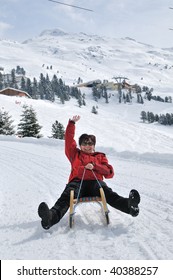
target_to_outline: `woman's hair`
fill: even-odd
[[[82,142],[89,141],[93,143],[94,146],[96,143],[96,137],[94,135],[82,134],[79,138],[79,145],[83,144],[82,143]]]

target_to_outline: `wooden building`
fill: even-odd
[[[98,80],[94,80],[84,83],[78,84],[77,87],[91,87],[101,84],[101,80],[97,79]]]
[[[21,90],[8,87],[6,88],[5,88],[1,90],[0,89],[0,94],[6,95],[9,96],[24,97],[31,98],[31,96],[26,92]]]

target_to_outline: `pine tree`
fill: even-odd
[[[172,97],[170,95],[168,98],[168,102],[171,103],[172,103]]]
[[[98,114],[98,112],[95,106],[94,107],[93,105],[92,110],[91,112],[95,114]]]
[[[86,106],[85,97],[85,93],[83,93],[82,98],[82,105]]]
[[[39,97],[38,94],[38,84],[36,78],[33,79],[32,90],[32,97],[33,99],[37,99]]]
[[[47,100],[54,101],[55,100],[51,84],[48,74],[46,75],[45,84],[45,99]]]
[[[141,114],[141,118],[143,121],[144,123],[147,119],[147,115],[145,111],[142,111]]]
[[[159,121],[158,122],[163,125],[167,125],[167,121],[166,116],[162,114],[162,115],[159,116]]]
[[[26,83],[26,90],[28,94],[32,97],[32,84],[30,78],[27,78]]]
[[[30,107],[24,104],[23,109],[23,114],[20,116],[22,117],[18,126],[18,134],[22,137],[34,137],[39,138],[43,136],[39,134],[42,127],[42,126],[39,125],[37,120],[36,113],[31,105]]]
[[[3,77],[1,71],[0,74],[0,90],[3,89]]]
[[[171,125],[173,125],[173,114],[171,112]]]
[[[41,72],[40,76],[40,80],[38,85],[40,97],[43,101],[45,99],[46,89],[46,85],[45,78]]]
[[[143,104],[143,100],[141,94],[139,93],[137,93],[137,103],[139,103]]]
[[[59,139],[64,139],[65,131],[64,126],[56,120],[54,124],[52,126],[52,138]]]
[[[55,75],[54,75],[51,81],[51,85],[54,98],[55,96],[60,97],[58,96],[59,92],[58,89],[59,85],[57,76]]]
[[[11,124],[14,122],[11,118],[13,117],[9,116],[9,113],[5,111],[3,113],[0,109],[0,134],[3,135],[13,135],[15,133],[14,128],[15,127]]]
[[[24,77],[22,77],[21,80],[20,84],[20,88],[22,91],[26,91],[27,90],[26,87],[26,83]]]
[[[168,103],[168,99],[169,100],[167,96],[166,96],[164,100],[167,104]]]
[[[166,118],[168,126],[169,125],[171,125],[171,115],[168,113],[166,113]]]
[[[147,112],[147,119],[149,123],[153,123],[155,121],[155,117],[153,113],[151,112]]]
[[[25,71],[23,67],[20,67],[19,64],[16,68],[16,73],[20,75],[25,75],[26,72]]]
[[[95,101],[99,101],[97,100],[101,98],[101,89],[100,92],[96,86],[95,84],[92,88],[92,93]]]
[[[103,92],[106,104],[107,103],[109,103],[108,99],[108,95],[106,86],[103,87]]]
[[[155,114],[154,119],[157,123],[159,121],[159,117],[158,114]]]
[[[12,69],[11,72],[11,76],[10,87],[17,89],[18,89],[17,81],[16,80],[15,69]]]
[[[77,101],[80,108],[82,105],[82,97],[79,97],[78,101]]]
[[[141,104],[144,104],[144,101],[142,95],[141,96]]]

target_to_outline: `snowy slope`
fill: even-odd
[[[84,82],[96,79],[107,79],[110,81],[113,77],[124,76],[128,78],[131,84],[136,84],[143,85],[154,88],[156,96],[161,92],[165,93],[165,87],[168,95],[172,95],[173,81],[172,83],[173,67],[172,63],[173,57],[173,49],[161,49],[153,46],[140,43],[130,38],[115,38],[103,37],[95,35],[88,35],[83,33],[73,34],[65,33],[58,29],[43,31],[39,36],[29,39],[22,43],[6,40],[0,40],[0,66],[4,68],[6,74],[18,65],[22,66],[26,71],[26,76],[32,78],[34,76],[38,78],[40,73],[47,74],[51,77],[54,74],[66,81],[66,83],[71,84],[76,83],[79,76]],[[49,67],[52,66],[52,71]]]
[[[157,113],[172,112],[172,104],[149,102],[143,105],[137,104],[130,106],[126,104],[118,105],[116,99],[108,104],[103,104],[101,100],[98,105],[98,115],[91,114],[92,105],[96,105],[88,94],[85,107],[79,108],[74,100],[61,104],[53,104],[49,102],[20,99],[21,105],[14,103],[19,99],[4,96],[0,96],[0,104],[14,117],[16,126],[20,119],[21,107],[24,103],[32,104],[37,113],[38,120],[43,127],[42,132],[45,138],[39,139],[26,138],[21,140],[15,137],[0,136],[0,164],[1,168],[0,185],[0,237],[1,241],[0,250],[0,259],[117,259],[121,260],[128,259],[173,259],[173,239],[172,234],[173,218],[173,194],[172,189],[173,171],[173,128],[154,124],[144,124],[139,120],[140,113],[143,109]],[[111,222],[109,226],[105,225],[103,216],[97,204],[81,204],[77,209],[75,217],[75,228],[70,231],[68,223],[68,212],[60,222],[49,230],[45,231],[41,228],[40,220],[37,214],[37,207],[41,201],[46,201],[51,207],[64,189],[70,170],[70,165],[64,154],[64,141],[49,139],[51,132],[51,126],[55,119],[66,125],[69,118],[75,114],[81,115],[81,119],[76,126],[76,142],[81,133],[94,133],[97,138],[97,150],[105,152],[115,170],[115,177],[110,180],[106,180],[107,184],[121,195],[128,196],[130,188],[137,188],[141,195],[140,214],[137,219],[113,209],[109,206]]]

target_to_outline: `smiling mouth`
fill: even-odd
[[[90,148],[86,149],[88,148],[85,148],[84,151],[89,152],[93,150]]]

